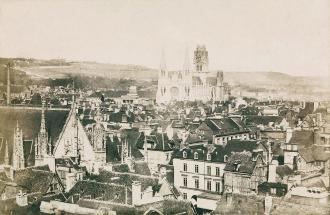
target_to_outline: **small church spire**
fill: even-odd
[[[187,75],[187,74],[190,70],[190,64],[189,51],[187,46],[185,53],[185,57],[184,60],[183,69],[186,75]]]
[[[160,66],[160,70],[162,71],[166,71],[167,68],[166,67],[165,52],[163,48],[161,54]]]
[[[42,109],[41,118],[40,133],[44,133],[46,132],[45,117],[45,100],[43,100],[42,103]]]

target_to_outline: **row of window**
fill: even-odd
[[[212,175],[211,166],[207,166],[206,169],[206,174],[208,175]],[[216,176],[220,176],[220,169],[219,167],[215,167],[215,174]],[[187,163],[183,163],[183,171],[186,172],[188,171],[188,168]],[[195,173],[199,173],[199,165],[196,164],[194,167],[194,171]]]
[[[206,188],[208,191],[212,191],[212,182],[211,180],[207,180],[206,183]],[[200,182],[198,178],[195,178],[194,181],[194,188],[199,189],[200,189]],[[217,192],[221,192],[221,183],[219,182],[215,182],[215,191]],[[187,177],[183,177],[183,185],[184,187],[188,187],[188,181]]]
[[[194,159],[197,160],[198,160],[198,152],[195,152],[194,155]],[[207,160],[210,161],[212,157],[210,153],[208,153],[207,156]],[[183,158],[187,158],[187,152],[185,151],[183,151]],[[227,162],[228,158],[228,157],[226,154],[224,157],[224,162]]]

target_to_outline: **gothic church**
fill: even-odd
[[[194,52],[194,68],[190,70],[190,66],[188,54],[186,52],[185,62],[182,71],[167,71],[164,56],[163,54],[160,66],[158,82],[158,88],[156,98],[156,102],[159,104],[166,104],[172,101],[194,101],[199,100],[204,102],[213,101],[223,102],[227,100],[230,93],[230,89],[228,84],[223,82],[223,72],[221,71],[213,72],[208,70],[209,61],[208,56],[208,52],[204,46],[198,46]]]

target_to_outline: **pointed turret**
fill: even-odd
[[[25,166],[25,162],[23,144],[23,135],[22,131],[19,127],[18,120],[17,123],[15,130],[14,128],[14,135],[13,154],[13,168],[16,169],[24,168]]]
[[[160,63],[160,71],[166,71],[167,70],[165,57],[165,53],[164,49],[162,49]]]
[[[143,144],[144,150],[144,159],[147,163],[148,161],[148,155],[147,142],[147,138],[145,133],[144,136],[145,134],[144,139],[144,146]]]
[[[184,62],[183,66],[183,70],[186,76],[189,74],[190,70],[190,61],[189,52],[188,48],[186,48]]]

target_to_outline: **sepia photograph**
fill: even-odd
[[[262,215],[330,215],[330,0],[83,0],[0,0],[0,215]]]

